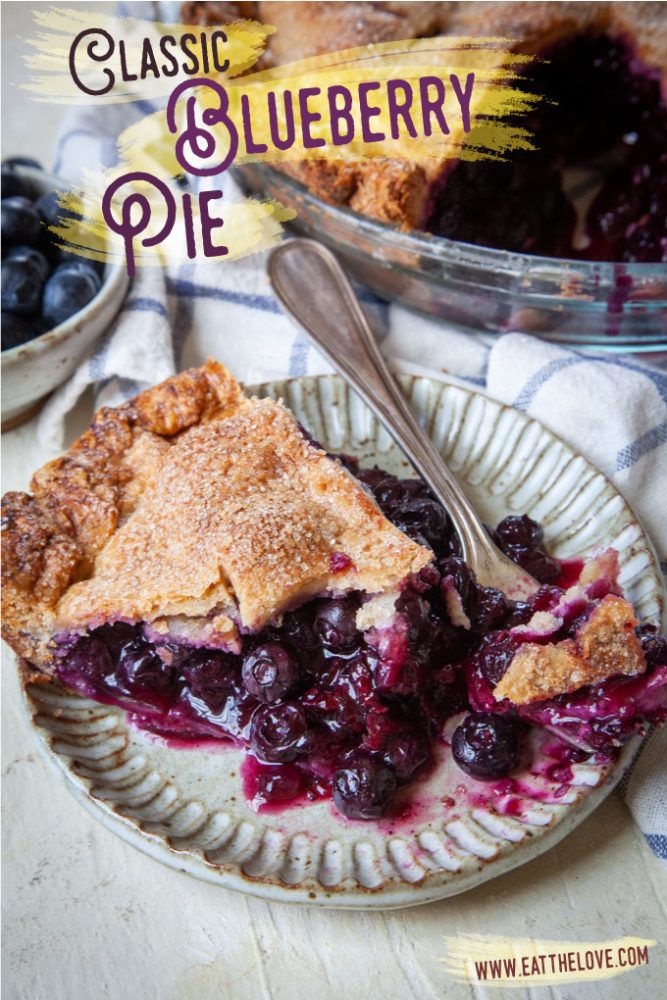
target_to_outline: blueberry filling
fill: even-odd
[[[515,122],[531,131],[536,150],[514,151],[510,162],[459,162],[436,199],[426,229],[434,234],[474,244],[540,255],[596,260],[661,262],[667,258],[667,106],[661,96],[658,76],[644,68],[623,39],[600,36],[586,36],[566,40],[541,54],[542,60],[526,73],[526,89],[543,98],[527,120]],[[577,220],[574,203],[564,190],[564,171],[582,167],[601,175],[600,189],[582,220],[585,240],[574,243]]]
[[[353,459],[342,459],[375,496],[384,512],[414,538],[427,539],[435,554],[434,562],[408,581],[397,600],[391,624],[359,631],[356,618],[363,599],[358,593],[314,599],[254,635],[243,636],[241,654],[194,647],[139,625],[117,622],[60,645],[57,674],[63,683],[87,696],[125,708],[138,728],[168,738],[194,742],[212,738],[231,741],[248,752],[242,772],[245,795],[256,809],[330,795],[343,816],[361,820],[376,819],[390,811],[400,788],[427,774],[433,763],[432,748],[449,717],[469,712],[454,734],[452,757],[465,773],[483,781],[505,777],[516,765],[527,722],[545,725],[571,742],[580,737],[586,753],[618,747],[649,719],[657,721],[667,715],[667,642],[650,625],[637,630],[649,665],[646,676],[616,678],[562,697],[519,708],[494,699],[493,691],[523,640],[513,629],[528,622],[535,610],[555,608],[563,596],[560,564],[545,553],[541,527],[527,517],[508,517],[498,526],[496,537],[509,556],[528,567],[545,584],[529,604],[510,601],[497,591],[479,586],[459,554],[459,544],[447,517],[421,481],[400,479],[378,469],[361,470]],[[556,638],[575,634],[581,609],[574,601]]]

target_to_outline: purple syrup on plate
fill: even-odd
[[[433,746],[447,720],[464,711],[472,712],[460,727],[453,755],[466,772],[491,782],[512,772],[528,721],[602,751],[619,746],[651,718],[657,721],[667,715],[667,643],[649,626],[640,631],[650,671],[641,677],[614,678],[592,689],[518,709],[493,698],[493,691],[522,640],[514,630],[527,622],[536,608],[551,609],[563,601],[562,585],[577,575],[577,564],[560,564],[545,553],[542,529],[528,517],[506,517],[495,534],[510,556],[528,566],[544,584],[531,603],[514,603],[495,590],[478,586],[462,559],[451,523],[421,480],[400,480],[379,469],[361,470],[354,459],[342,459],[374,495],[385,514],[434,551],[434,561],[402,589],[391,626],[360,632],[356,624],[361,594],[320,598],[284,615],[281,621],[243,639],[239,655],[158,637],[147,628],[122,622],[102,626],[85,636],[63,639],[57,674],[63,683],[84,695],[129,710],[132,725],[175,746],[209,746],[212,740],[245,749],[247,757],[242,769],[243,789],[254,809],[268,810],[331,795],[340,813],[351,819],[372,819],[391,814],[397,791],[433,770]],[[453,587],[461,603],[456,625],[447,610]],[[553,760],[565,780],[572,757]],[[576,601],[563,628],[576,628]]]

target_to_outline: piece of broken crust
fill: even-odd
[[[587,685],[598,683],[612,676],[642,674],[646,669],[646,661],[634,629],[639,624],[631,604],[615,594],[608,594],[597,604],[577,632],[575,639],[569,638],[556,643],[543,644],[531,642],[523,644],[514,655],[507,670],[493,692],[496,700],[507,699],[514,704],[522,705],[567,693]]]

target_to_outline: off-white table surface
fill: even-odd
[[[2,648],[3,985],[10,1000],[270,1000],[343,1000],[488,997],[575,1000],[640,1000],[662,996],[667,975],[667,879],[619,797],[615,793],[565,841],[541,857],[468,893],[437,903],[397,911],[358,913],[269,903],[197,881],[141,854],[98,823],[54,776],[39,751],[21,707],[13,654]],[[529,989],[472,987],[455,983],[442,966],[447,953],[444,936],[484,934],[568,942],[600,942],[628,935],[659,942],[649,952],[649,963],[608,981]],[[37,446],[34,421],[3,435],[3,489],[26,489],[32,472],[51,456]],[[90,415],[88,400],[83,402],[69,430],[72,438],[83,429]]]

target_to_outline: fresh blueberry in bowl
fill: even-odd
[[[34,412],[42,399],[74,371],[81,358],[114,319],[127,290],[128,278],[122,265],[102,264],[74,254],[59,245],[51,229],[63,217],[73,215],[59,205],[59,194],[68,187],[65,183],[19,158],[2,163],[2,304],[3,318],[2,353],[2,422],[4,431],[21,422]]]
[[[26,196],[17,195],[1,199],[1,232],[3,246],[21,244],[35,245],[39,241],[41,234],[41,220],[31,201]]]
[[[56,327],[84,308],[95,296],[99,290],[100,284],[98,277],[94,271],[67,265],[55,271],[45,284],[42,299],[42,312],[50,327]]]

